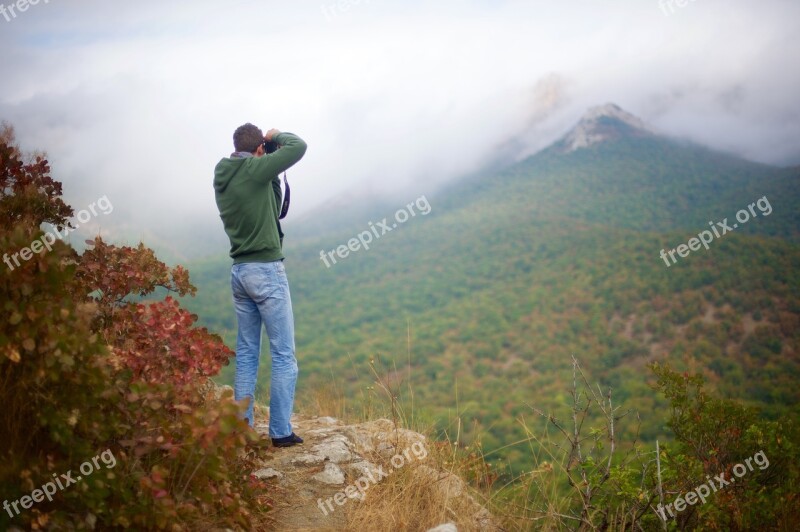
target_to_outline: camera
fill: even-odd
[[[279,147],[276,141],[267,141],[265,140],[263,144],[264,150],[266,154],[270,154],[276,151]]]

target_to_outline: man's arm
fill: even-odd
[[[265,136],[266,141],[274,141],[281,147],[278,150],[261,158],[262,163],[270,174],[277,175],[286,170],[301,160],[305,153],[308,145],[299,137],[291,133],[281,132],[272,128]]]

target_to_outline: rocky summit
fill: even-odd
[[[556,144],[561,151],[567,153],[602,142],[627,135],[636,136],[644,136],[654,134],[654,131],[639,118],[612,103],[591,108],[583,116],[576,126],[563,138]]]

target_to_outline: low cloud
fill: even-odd
[[[159,234],[194,226],[221,236],[211,185],[213,164],[232,150],[231,131],[246,121],[299,133],[310,143],[307,158],[291,172],[295,215],[356,188],[382,193],[429,193],[432,186],[490,163],[515,160],[542,148],[563,134],[588,107],[613,101],[661,130],[772,164],[800,163],[800,100],[800,77],[794,20],[800,19],[800,6],[781,0],[723,3],[698,0],[666,18],[655,2],[594,2],[580,0],[564,5],[547,2],[491,2],[391,3],[383,0],[355,3],[331,18],[317,1],[283,2],[142,2],[118,5],[96,0],[44,4],[7,23],[0,19],[3,76],[0,82],[0,117],[14,124],[23,148],[47,150],[69,201],[78,205],[104,194],[115,199],[115,223]]]

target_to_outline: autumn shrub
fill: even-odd
[[[800,475],[797,427],[788,421],[772,421],[764,418],[755,410],[730,399],[717,398],[705,390],[703,376],[677,372],[664,364],[652,364],[650,368],[656,377],[654,388],[668,400],[669,408],[663,415],[672,438],[657,445],[645,445],[637,441],[623,441],[618,438],[622,422],[632,422],[633,413],[622,404],[612,404],[612,391],[593,387],[575,362],[569,416],[559,420],[554,414],[534,409],[543,424],[539,429],[524,421],[537,468],[519,474],[495,491],[495,515],[503,515],[509,528],[598,530],[793,530],[793,522],[800,511]],[[731,482],[715,489],[703,503],[686,504],[682,511],[675,512],[675,501],[719,475]],[[755,467],[742,476],[734,475],[734,468],[757,454],[763,453],[770,465]],[[604,424],[589,423],[593,410],[600,410]],[[664,510],[664,520],[659,514],[659,504],[663,508],[672,503],[673,515]]]
[[[66,291],[73,278],[74,266],[65,265],[66,246],[59,246],[50,254],[24,263],[13,271],[4,268],[0,274],[0,300],[3,306],[3,318],[0,331],[0,402],[3,406],[0,416],[0,430],[3,442],[0,460],[0,500],[15,501],[51,479],[52,475],[66,473],[100,452],[119,434],[120,417],[118,407],[121,398],[112,369],[107,363],[107,349],[90,327],[93,313],[92,304],[74,302]],[[13,518],[4,511],[0,516],[0,529],[11,522],[40,526],[55,521],[79,519],[102,511],[109,479],[94,474],[80,485],[60,492],[55,503],[41,503]],[[1,249],[16,249],[29,243],[27,234],[16,230],[0,236]]]
[[[246,444],[254,438],[240,418],[241,408],[229,395],[219,398],[207,389],[208,377],[215,375],[232,354],[219,337],[195,326],[196,319],[172,298],[145,301],[157,293],[194,294],[186,269],[166,267],[143,244],[135,248],[112,246],[97,238],[81,257],[61,240],[13,268],[3,265],[0,275],[0,300],[4,312],[0,325],[0,423],[0,500],[16,501],[58,475],[76,470],[80,464],[107,449],[115,455],[115,467],[102,469],[19,514],[0,513],[0,529],[13,525],[35,529],[154,529],[191,530],[209,524],[247,529],[252,527],[256,494],[249,485],[246,464],[239,458]],[[42,236],[42,223],[65,229],[73,210],[61,200],[61,185],[51,178],[46,160],[38,155],[28,164],[14,145],[12,132],[7,127],[0,136],[0,250],[13,254]]]
[[[651,368],[657,378],[657,389],[671,402],[667,425],[675,435],[675,441],[664,449],[665,497],[669,502],[721,474],[735,481],[713,493],[707,503],[689,506],[669,521],[670,529],[759,530],[790,530],[795,517],[800,511],[800,453],[797,427],[790,421],[773,421],[762,418],[758,411],[732,400],[714,397],[706,391],[703,376],[676,372],[667,365],[653,364]],[[733,468],[760,452],[765,454],[769,467],[756,469],[739,478],[733,475]]]

